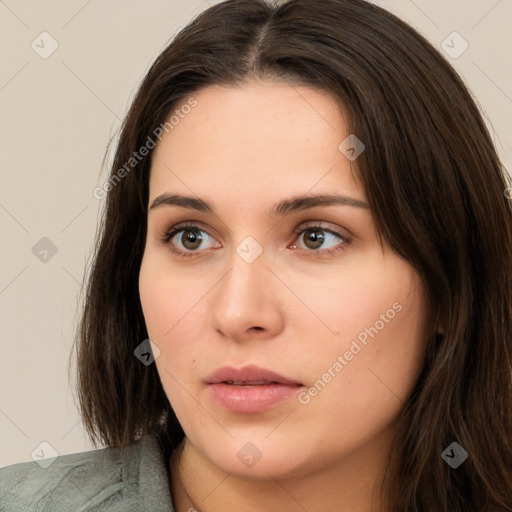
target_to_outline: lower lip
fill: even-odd
[[[302,386],[295,386],[275,383],[266,385],[248,386],[241,386],[231,385],[224,383],[209,384],[213,398],[225,408],[233,412],[246,413],[256,413],[264,411],[281,401],[288,399],[295,395]]]

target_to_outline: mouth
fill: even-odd
[[[303,384],[296,380],[285,377],[273,371],[253,365],[248,365],[238,369],[231,366],[225,366],[218,369],[205,379],[206,384],[214,384],[223,383],[235,386],[261,386],[275,384],[280,384],[288,386],[302,386]]]
[[[270,370],[258,367],[254,365],[250,365],[238,369],[228,366],[220,368],[211,374],[205,381],[210,390],[211,396],[218,405],[232,412],[249,414],[259,413],[274,407],[295,395],[298,389],[304,386],[301,382],[280,375]]]
[[[265,385],[280,384],[287,385],[286,383],[275,381],[262,380],[258,381],[238,381],[229,380],[220,382],[219,383],[235,386],[244,387],[265,386]]]

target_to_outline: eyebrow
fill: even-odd
[[[267,213],[269,217],[281,217],[297,211],[301,211],[319,206],[324,206],[341,205],[369,209],[369,205],[364,201],[340,195],[335,195],[323,194],[321,195],[311,195],[297,196],[275,203]],[[156,197],[150,204],[150,210],[166,205],[195,210],[206,213],[216,214],[215,208],[205,200],[198,198],[176,194],[171,194],[166,192]]]

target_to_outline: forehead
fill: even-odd
[[[349,135],[342,110],[337,100],[325,91],[303,86],[277,82],[250,82],[244,85],[230,86],[209,86],[193,94],[195,105],[180,112],[180,106],[175,108],[172,129],[164,134],[153,154],[150,183],[150,197],[166,191],[206,193],[216,187],[222,187],[224,196],[241,195],[258,199],[271,196],[274,191],[285,191],[289,194],[303,194],[311,190],[316,193],[329,191],[347,194],[364,200],[364,192],[356,179],[350,162],[337,147]]]

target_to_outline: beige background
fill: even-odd
[[[65,371],[76,325],[79,293],[85,265],[92,247],[98,214],[104,202],[93,198],[92,191],[108,176],[101,165],[108,141],[116,133],[143,74],[176,31],[212,3],[205,0],[115,0],[32,1],[0,0],[0,92],[2,185],[0,191],[0,216],[3,256],[0,272],[1,341],[0,394],[0,466],[28,460],[44,441],[50,444],[59,455],[92,449],[84,433]],[[509,171],[512,167],[512,80],[510,64],[512,0],[381,0],[377,3],[411,23],[437,47],[455,30],[470,44],[459,58],[447,57],[467,82],[483,108],[499,152]],[[45,236],[58,249],[54,256],[49,252],[44,263],[31,250]],[[33,41],[40,52],[51,49],[49,36],[39,36],[46,30],[58,44],[58,49],[45,60],[30,47]]]

